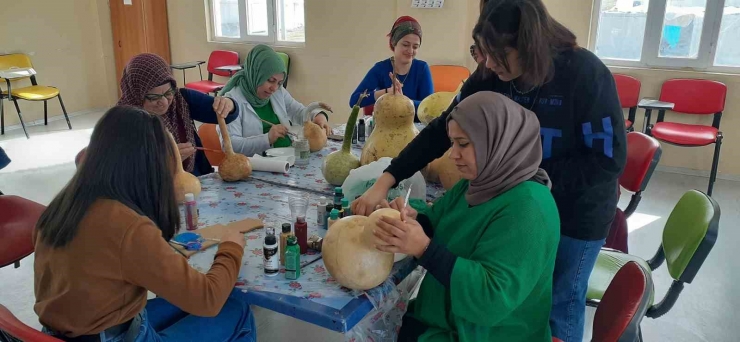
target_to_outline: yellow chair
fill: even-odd
[[[38,85],[34,74],[26,76],[7,78],[0,77],[0,82],[5,81],[8,90],[0,91],[0,134],[4,134],[4,116],[3,99],[8,99],[13,101],[26,137],[29,138],[21,113],[17,100],[19,99],[29,101],[44,101],[44,124],[48,125],[48,118],[47,101],[56,97],[58,98],[63,112],[69,128],[72,129],[65,107],[58,89],[54,87]],[[30,58],[24,54],[0,55],[0,71],[6,71],[10,69],[20,69],[33,68]],[[31,86],[15,88],[11,85],[20,80],[30,78]]]

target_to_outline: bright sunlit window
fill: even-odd
[[[590,47],[606,64],[613,65],[649,67],[679,68],[740,73],[740,45],[737,40],[740,35],[740,0],[595,0],[593,33]]]
[[[209,37],[210,41],[226,42],[263,43],[274,45],[303,45],[305,41],[305,29],[304,0],[207,0],[206,4],[210,22]]]

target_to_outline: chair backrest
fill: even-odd
[[[718,232],[720,216],[720,208],[716,201],[702,192],[695,190],[690,190],[683,195],[672,211],[666,223],[663,233],[662,246],[668,269],[672,279],[690,284],[716,242]]]
[[[595,314],[593,325],[592,341],[605,342],[632,342],[638,340],[640,323],[648,309],[653,290],[652,280],[638,263],[631,261],[620,268],[608,286],[600,302]]]
[[[9,336],[17,340],[23,341],[44,342],[60,342],[62,341],[37,330],[34,329],[28,326],[19,320],[4,306],[0,304],[0,340],[4,341],[3,337]],[[14,340],[9,338],[12,342]]]
[[[627,134],[627,158],[624,170],[619,180],[620,185],[629,191],[634,193],[644,191],[655,169],[659,162],[662,152],[660,144],[656,139],[639,132],[631,132]]]
[[[29,56],[24,54],[10,54],[6,55],[0,55],[0,70],[4,70],[18,68],[32,68],[33,66],[31,60]],[[12,81],[16,81],[28,78],[30,77],[24,77],[22,78],[16,78]],[[5,79],[1,78],[0,79],[4,83]]]
[[[286,69],[286,75],[284,80],[283,83],[284,88],[287,88],[288,78],[290,71],[290,59],[289,55],[283,52],[277,52],[278,56],[282,59],[285,65]]]
[[[233,65],[239,65],[239,56],[237,52],[225,50],[213,50],[210,55],[208,61],[207,69],[209,73],[217,75],[224,77],[229,77],[230,73],[227,71],[221,71],[215,69],[222,66]]]
[[[432,65],[430,67],[434,88],[434,92],[453,92],[457,89],[461,82],[468,78],[470,76],[470,72],[466,67],[454,65]]]
[[[621,74],[613,74],[617,89],[620,102],[622,108],[629,108],[636,107],[639,101],[639,97],[641,86],[641,82],[637,79],[633,77]]]
[[[726,85],[720,82],[700,79],[671,79],[663,83],[660,96],[660,101],[670,102],[675,104],[673,111],[688,114],[706,115],[724,111],[727,90]]]
[[[204,147],[209,149],[222,150],[221,143],[217,133],[215,124],[202,124],[198,130],[198,134]],[[212,166],[219,166],[225,156],[224,154],[210,151],[204,151],[206,156],[208,160]]]
[[[43,205],[21,197],[10,195],[1,195],[0,201],[0,238],[0,268],[16,262],[31,254],[34,250],[34,243],[32,239],[32,234],[38,220],[42,213],[46,209]]]

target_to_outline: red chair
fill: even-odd
[[[62,341],[30,327],[19,320],[4,306],[0,304],[0,340],[5,341],[17,341],[15,340],[34,342],[60,342]]]
[[[373,114],[374,109],[374,105],[369,105],[371,106],[362,107],[364,115],[367,116],[372,116]]]
[[[627,134],[627,158],[624,170],[619,180],[619,184],[625,189],[633,193],[627,208],[623,211],[628,218],[636,209],[641,199],[641,194],[645,190],[654,171],[658,164],[662,154],[662,150],[659,142],[655,139],[649,136],[639,132],[631,132]]]
[[[0,260],[0,268],[12,264],[17,268],[20,266],[20,260],[31,254],[34,250],[34,241],[31,237],[41,213],[46,209],[43,205],[17,196],[7,195],[0,196],[0,197],[0,210],[3,214],[0,217]]]
[[[234,71],[224,70],[217,70],[216,68],[224,66],[235,65],[239,65],[239,57],[238,52],[222,50],[216,50],[211,52],[208,61],[207,69],[208,73],[208,79],[204,81],[201,73],[201,81],[186,83],[184,87],[206,93],[217,93],[225,84],[213,81],[213,75],[218,75],[224,77],[230,77]],[[183,71],[183,82],[185,82],[184,77],[184,70],[196,66],[192,64],[197,64],[200,72],[200,64],[205,63],[201,61],[202,62],[178,64],[170,66],[175,69],[179,69]]]
[[[712,126],[687,124],[674,122],[665,122],[665,109],[659,109],[657,123],[648,126],[646,133],[660,140],[678,146],[693,147],[706,146],[715,143],[715,147],[707,193],[711,197],[716,177],[723,134],[719,131],[722,114],[725,104],[727,89],[725,84],[716,81],[696,79],[672,79],[663,83],[659,100],[673,105],[673,111],[680,113],[699,115],[713,115],[713,121]],[[646,112],[646,119],[649,124],[650,108]]]
[[[634,131],[634,125],[641,86],[641,82],[637,79],[633,77],[621,74],[613,74],[616,85],[621,106],[624,109],[629,109],[628,117],[625,121],[625,126],[629,132]]]
[[[625,342],[642,341],[640,324],[648,309],[650,300],[653,295],[653,284],[651,278],[647,275],[647,271],[634,261],[630,261],[620,268],[608,286],[596,311],[592,331],[592,341],[603,342]],[[553,337],[553,342],[563,342],[559,338]]]

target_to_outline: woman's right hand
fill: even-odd
[[[221,241],[222,242],[226,242],[228,241],[237,243],[242,249],[245,247],[245,237],[243,233],[235,232],[237,231],[227,230],[227,232],[222,236]]]
[[[368,216],[376,209],[376,207],[384,203],[387,204],[386,198],[389,190],[395,183],[395,178],[389,173],[383,173],[371,187],[363,195],[352,202],[351,209],[353,214]]]
[[[268,137],[270,145],[274,144],[277,139],[281,138],[286,136],[289,130],[286,126],[279,124],[277,124],[272,126],[268,133]]]
[[[398,211],[402,213],[402,220],[404,221],[407,219],[416,220],[418,216],[418,212],[410,206],[406,206],[404,209],[405,201],[403,197],[398,197],[390,203],[389,207]]]

